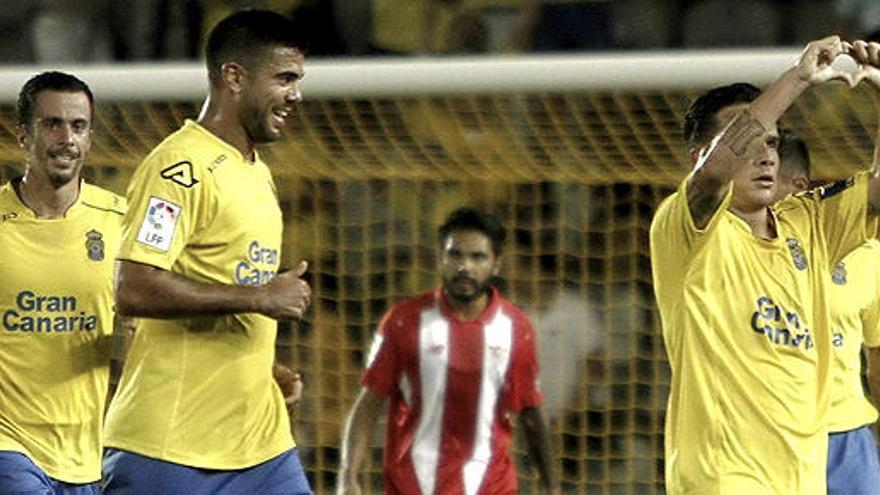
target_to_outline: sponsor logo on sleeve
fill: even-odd
[[[165,168],[160,173],[161,177],[187,188],[191,187],[199,182],[194,176],[192,163],[188,161],[181,161]]]
[[[163,252],[167,252],[170,248],[172,242],[176,227],[182,208],[175,204],[161,198],[151,197],[143,220],[137,236],[137,241],[148,246],[155,248]]]

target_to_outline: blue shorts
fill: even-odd
[[[109,448],[104,451],[103,463],[104,477],[101,490],[104,495],[220,495],[224,494],[235,495],[312,495],[295,448],[253,467],[237,470],[214,470],[190,467],[144,456],[127,451]]]
[[[18,452],[8,451],[0,451],[0,495],[99,495],[99,482],[84,484],[70,484],[51,478],[29,458],[25,455]]]
[[[866,426],[851,431],[830,434],[829,439],[827,473],[828,495],[856,494],[863,495],[880,495],[880,465],[877,448],[870,427]]]

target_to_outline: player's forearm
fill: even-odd
[[[547,437],[546,430],[540,408],[534,407],[525,409],[520,412],[520,420],[523,427],[525,439],[528,445],[529,458],[535,466],[540,476],[542,487],[546,493],[555,493],[556,486],[551,467],[550,451]]]
[[[867,380],[870,396],[875,406],[880,408],[880,347],[865,348],[865,353],[867,368]]]
[[[732,119],[710,143],[707,147],[702,149],[693,174],[690,178],[687,188],[687,200],[690,213],[697,228],[704,229],[718,210],[724,198],[732,186],[732,181],[739,168],[747,164],[747,152],[757,139],[762,139],[768,128],[755,119],[749,109],[744,109]]]
[[[700,179],[721,190],[731,182],[739,167],[743,165],[742,158],[750,147],[761,143],[767,133],[775,126],[777,121],[809,85],[792,69],[787,71],[765,90],[745,109],[739,113],[721,130],[701,157],[697,165]]]
[[[811,86],[810,82],[803,79],[793,67],[786,71],[761,93],[761,95],[750,104],[749,110],[753,117],[766,128],[772,127],[785,113],[805,90]]]
[[[871,168],[872,175],[876,175],[880,174],[880,88],[872,86],[871,95],[877,117],[877,126],[875,130],[875,136],[873,154]]]
[[[690,212],[697,228],[704,228],[719,208],[725,196],[729,191],[734,177],[741,167],[748,165],[748,153],[751,148],[764,145],[769,133],[774,129],[776,122],[808,85],[794,70],[789,70],[781,76],[754,101],[731,119],[701,152],[687,188],[687,198]]]
[[[260,288],[206,283],[193,280],[181,275],[147,265],[126,261],[120,261],[117,266],[116,285],[116,312],[122,316],[143,317],[163,319],[195,316],[260,312]]]
[[[384,401],[366,387],[361,392],[356,400],[344,429],[343,435],[339,483],[341,487],[350,484],[357,484],[357,477],[362,467],[364,458],[367,452],[370,438],[374,426],[379,419]]]
[[[874,143],[873,160],[871,164],[868,195],[868,212],[869,216],[875,216],[880,214],[880,88],[873,86],[872,96],[878,120]]]
[[[109,359],[110,369],[110,377],[106,405],[108,407],[111,400],[115,393],[117,386],[120,381],[125,360],[133,338],[135,330],[135,319],[123,317],[118,314],[114,314],[113,323],[113,333],[107,339],[106,347]]]

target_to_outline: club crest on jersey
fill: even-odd
[[[163,199],[155,197],[150,197],[149,203],[136,240],[141,243],[166,252],[170,249],[171,243],[182,208],[175,204]]]
[[[805,270],[807,267],[807,259],[804,251],[797,239],[789,238],[785,241],[789,248],[794,266],[799,270]]]
[[[176,183],[184,187],[189,188],[199,182],[194,176],[192,163],[188,161],[181,161],[165,168],[160,173],[161,177]]]
[[[507,349],[505,347],[496,345],[489,345],[488,348],[490,354],[495,358],[499,358],[503,357],[506,353]]]
[[[832,271],[832,280],[834,284],[839,285],[847,285],[847,272],[845,267],[845,263],[841,261],[837,264],[835,266]]]
[[[86,247],[88,258],[94,261],[101,261],[105,258],[104,249],[104,244],[103,237],[101,233],[93,229],[86,233]]]

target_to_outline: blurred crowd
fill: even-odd
[[[288,14],[300,25],[311,56],[407,55],[586,51],[594,50],[742,47],[796,45],[832,32],[849,38],[873,36],[880,28],[880,2],[873,0],[585,0],[36,0],[6,2],[0,12],[0,27],[5,35],[0,50],[0,62],[7,64],[198,60],[203,36],[223,15],[241,8],[266,8]]]

